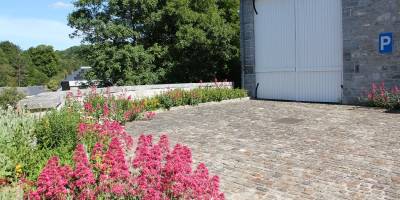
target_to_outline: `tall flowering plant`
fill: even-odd
[[[368,92],[367,95],[367,100],[369,105],[371,106],[387,108],[389,110],[395,110],[400,109],[400,88],[397,86],[392,87],[394,88],[388,89],[386,88],[384,82],[382,82],[382,83],[378,85],[374,83],[372,83],[371,88]]]

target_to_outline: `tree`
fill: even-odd
[[[59,70],[59,60],[52,46],[43,45],[39,45],[39,46],[28,49],[27,53],[30,57],[32,61],[32,63],[36,66],[38,70],[45,74],[49,78],[55,75],[56,75]]]
[[[74,12],[69,15],[69,25],[76,30],[71,37],[82,37],[84,42],[92,44],[94,48],[90,52],[93,70],[98,78],[117,84],[135,84],[159,82],[177,82],[207,80],[230,78],[234,69],[239,69],[239,0],[114,0],[76,0],[74,4],[76,8]]]
[[[7,79],[7,85],[10,86],[20,86],[24,85],[24,80],[25,82],[24,76],[26,73],[26,67],[25,58],[23,58],[22,51],[19,47],[11,42],[7,41],[5,41],[0,43],[0,48],[3,52],[5,56],[8,61],[8,66],[9,64],[12,68],[7,67],[7,74],[11,77]],[[2,77],[6,76],[4,71],[2,71]]]
[[[5,54],[1,48],[0,49],[0,64],[9,64],[8,58],[6,54]]]
[[[8,58],[1,48],[0,49],[0,87],[2,87],[7,86],[11,81],[12,83],[13,69],[9,64]]]

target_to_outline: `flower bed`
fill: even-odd
[[[248,97],[247,96],[247,91],[240,89],[233,89],[220,87],[214,88],[205,88],[200,88],[189,90],[176,89],[165,92],[154,97],[137,100],[132,100],[130,96],[126,97],[125,95],[117,97],[113,96],[106,92],[106,94],[98,94],[94,88],[84,100],[84,109],[87,114],[97,119],[105,116],[122,123],[139,119],[151,119],[154,115],[153,111],[160,109],[169,109],[172,107],[188,105],[198,105],[199,103],[212,102],[218,102],[224,100]]]
[[[129,97],[122,96],[114,97],[108,94],[98,94],[94,88],[87,97],[79,100],[70,93],[65,107],[58,111],[51,111],[39,120],[28,115],[11,112],[2,114],[0,128],[4,128],[0,143],[0,162],[2,162],[0,178],[2,184],[12,188],[13,183],[19,183],[25,192],[25,197],[35,199],[108,199],[112,197],[119,197],[123,199],[223,199],[223,195],[218,188],[218,177],[209,177],[207,168],[202,163],[193,172],[190,148],[178,144],[170,151],[167,137],[163,136],[158,143],[153,143],[151,136],[141,136],[135,149],[133,138],[125,131],[123,124],[128,121],[140,119],[149,120],[155,117],[154,109],[168,109],[174,106],[189,105],[195,105],[205,102],[246,97],[245,90],[221,88],[200,88],[189,91],[183,90],[172,90],[154,97],[140,100],[133,100]],[[21,191],[19,190],[0,190],[5,191]]]
[[[368,105],[376,107],[380,107],[388,109],[389,111],[398,110],[400,109],[400,88],[396,86],[391,89],[386,89],[384,83],[377,85],[373,83],[369,92],[368,91],[368,95],[367,99]]]
[[[139,139],[134,158],[129,158],[127,152],[131,151],[132,146],[120,140],[117,136],[112,138],[108,146],[100,142],[93,146],[88,157],[84,144],[78,144],[74,153],[74,168],[67,165],[60,165],[58,157],[52,157],[42,171],[35,185],[36,189],[29,192],[28,197],[32,199],[108,199],[114,198],[123,199],[210,199],[224,199],[224,195],[219,190],[219,180],[218,176],[210,177],[207,169],[204,164],[199,164],[196,170],[192,171],[192,163],[191,152],[189,148],[178,144],[171,150],[169,149],[168,138],[163,135],[157,144],[153,144],[151,136],[142,135]]]

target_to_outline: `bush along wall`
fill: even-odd
[[[142,135],[137,142],[137,148],[133,149],[133,139],[125,130],[123,124],[132,120],[149,120],[155,117],[154,110],[184,105],[195,105],[204,102],[246,97],[247,93],[243,90],[222,88],[201,88],[188,91],[182,90],[172,90],[151,98],[135,100],[125,96],[114,97],[108,93],[99,94],[94,87],[88,96],[81,98],[81,93],[76,94],[68,93],[66,106],[60,110],[50,112],[40,119],[34,118],[26,114],[18,114],[10,110],[3,115],[7,120],[11,117],[18,126],[6,123],[0,124],[6,134],[1,134],[0,156],[4,157],[0,172],[0,180],[8,186],[13,182],[22,184],[25,198],[34,199],[107,199],[114,197],[121,199],[223,199],[223,193],[219,191],[218,176],[209,176],[207,168],[202,163],[193,171],[190,148],[179,144],[170,150],[167,136],[162,136],[158,142],[154,143],[151,136]]]
[[[374,83],[372,83],[370,91],[368,91],[367,100],[367,102],[369,106],[385,108],[389,111],[396,111],[400,110],[400,87],[396,86],[390,89],[386,88],[384,83],[382,81],[382,83],[378,85]]]

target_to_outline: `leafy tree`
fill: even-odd
[[[5,54],[1,48],[0,49],[0,87],[2,87],[6,86],[11,82],[13,82],[13,69],[9,63],[7,55]]]
[[[30,48],[27,53],[30,57],[32,61],[32,62],[38,69],[38,70],[47,75],[47,77],[51,77],[55,75],[56,75],[59,70],[59,60],[52,46],[40,45],[39,46]]]
[[[1,48],[0,49],[0,64],[9,64],[8,58]]]
[[[10,65],[6,64],[0,64],[0,87],[9,86],[15,86],[15,79],[13,77],[13,69]]]
[[[9,64],[13,64],[14,61],[19,57],[22,52],[22,50],[16,45],[11,42],[7,41],[2,41],[4,42],[0,42],[0,48],[3,52],[7,58],[9,62]]]
[[[82,37],[84,42],[91,43],[93,47],[90,52],[90,57],[93,61],[92,66],[97,77],[106,81],[110,81],[114,84],[138,84],[160,82],[180,82],[231,78],[234,72],[239,72],[239,0],[113,0],[76,0],[74,4],[76,9],[69,17],[69,25],[76,30],[71,37]]]
[[[63,51],[54,51],[51,46],[41,45],[33,47],[26,51],[21,50],[18,46],[9,41],[0,42],[0,87],[7,86],[13,86],[48,85],[52,89],[57,89],[61,80],[67,75],[81,66],[87,64],[85,51],[90,47],[88,46],[77,46],[69,48]]]
[[[46,84],[49,80],[49,79],[46,74],[45,74],[37,69],[36,69],[33,67],[32,67],[28,69],[27,85],[42,85]]]
[[[21,49],[16,45],[11,42],[7,41],[5,41],[0,43],[0,48],[3,52],[5,56],[8,61],[8,64],[13,68],[7,67],[6,67],[8,71],[7,70],[7,74],[14,78],[8,78],[8,82],[7,85],[12,86],[20,86],[24,85],[26,70],[26,62]],[[3,75],[0,75],[4,77],[8,75],[2,74]]]

